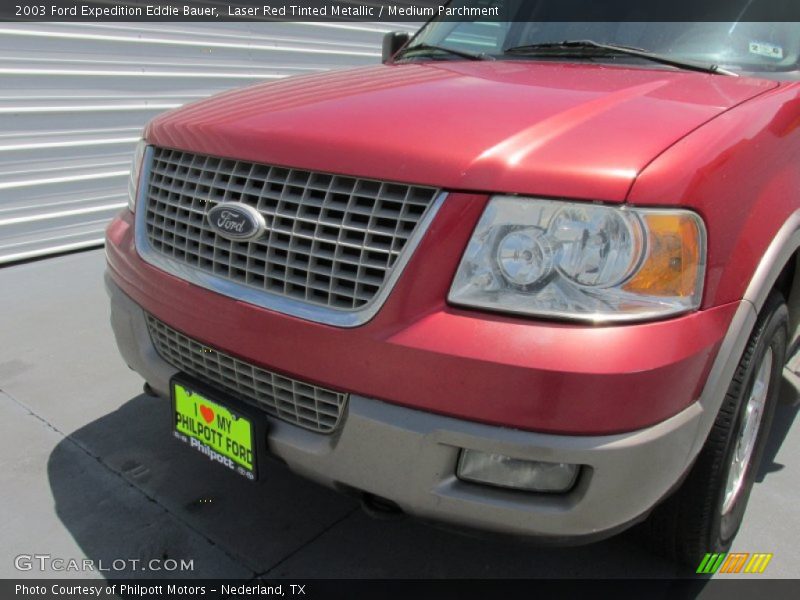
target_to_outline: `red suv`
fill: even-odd
[[[598,539],[640,522],[660,550],[685,562],[728,548],[740,524],[766,439],[798,310],[800,226],[800,84],[798,78],[799,28],[791,23],[677,23],[451,22],[432,20],[414,36],[387,35],[382,66],[297,77],[229,92],[159,116],[147,126],[131,172],[130,205],[107,229],[107,256],[113,327],[122,356],[147,382],[147,390],[172,402],[174,436],[237,474],[255,480],[268,454],[298,473],[363,499],[371,510],[394,510],[470,528],[565,541]]]

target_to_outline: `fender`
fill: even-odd
[[[741,303],[734,316],[717,354],[698,402],[702,412],[697,434],[690,456],[692,462],[702,448],[710,432],[726,393],[756,322],[758,315],[781,272],[800,246],[800,209],[790,216],[779,230],[763,255],[745,292]],[[795,277],[791,297],[793,301],[800,284]],[[790,307],[790,313],[795,321],[796,308]]]
[[[800,209],[797,209],[787,220],[777,233],[772,241],[755,271],[754,275],[744,294],[743,298],[752,303],[757,313],[760,311],[769,293],[774,286],[780,274],[800,246]],[[790,344],[797,336],[797,330],[800,307],[796,301],[800,292],[800,282],[795,276],[789,296],[786,300],[788,305],[790,317]]]

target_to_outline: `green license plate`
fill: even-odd
[[[183,383],[172,382],[172,390],[174,413],[174,436],[206,456],[210,459],[251,480],[255,480],[256,476],[254,430],[252,422],[240,414],[209,398]]]

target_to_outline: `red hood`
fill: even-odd
[[[446,62],[372,67],[293,78],[226,93],[160,116],[150,124],[146,139],[158,145],[285,166],[465,190],[503,192],[623,201],[636,175],[663,150],[720,113],[776,85],[770,81],[661,70],[578,64],[501,61],[493,62]]]

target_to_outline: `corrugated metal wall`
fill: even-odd
[[[290,75],[379,62],[381,35],[391,29],[415,30],[413,25],[274,23],[120,23],[112,24],[36,23],[0,23],[0,263],[101,244],[105,224],[126,202],[126,182],[132,150],[144,123],[160,112],[225,89]]]

